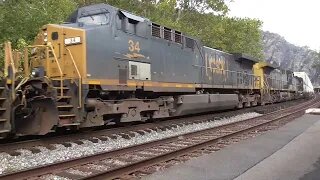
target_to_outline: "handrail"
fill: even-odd
[[[28,77],[29,75],[29,71],[30,73],[29,69],[29,65],[28,54],[28,50],[26,47],[24,50],[24,69],[25,77]]]
[[[82,104],[82,93],[81,95],[82,89],[82,77],[78,68],[76,64],[73,56],[70,50],[71,49],[66,48],[66,49],[68,52],[71,58],[73,64],[77,72],[79,79],[79,86],[78,84],[79,88],[79,96],[78,94],[79,98],[79,108],[81,108]]]
[[[29,66],[28,52],[28,48],[40,48],[40,49],[44,48],[46,53],[46,57],[47,61],[46,60],[47,71],[50,71],[50,60],[49,62],[50,56],[49,58],[50,54],[49,51],[51,51],[55,62],[59,71],[60,77],[60,93],[62,97],[64,93],[63,84],[63,80],[64,76],[62,68],[60,63],[54,51],[52,44],[47,44],[49,45],[41,45],[27,46],[24,53],[25,53],[24,66],[26,76],[28,76]],[[77,108],[81,108],[82,104],[82,99],[81,95],[82,91],[82,85],[81,87],[82,82],[82,78],[81,74],[70,49],[66,48],[71,59],[74,67],[79,78],[79,107]],[[51,73],[46,73],[49,74]]]
[[[49,45],[33,45],[29,46],[25,46],[28,48],[42,47],[47,47]]]
[[[12,72],[11,85],[12,89],[11,94],[13,99],[15,99],[16,94],[15,91],[15,81],[16,69],[13,58],[12,53],[11,44],[10,42],[6,42],[5,45],[5,63],[8,63],[8,60],[11,66]],[[8,67],[7,66],[9,65],[5,65],[5,72],[6,72]],[[8,74],[9,73],[5,74],[8,75]]]
[[[60,74],[60,84],[61,98],[63,95],[63,72],[61,68],[60,64],[55,54],[53,46],[50,44],[49,44],[47,48],[47,61],[49,57],[48,58],[49,54],[48,51],[48,47],[50,48],[54,57],[54,59],[57,64]]]

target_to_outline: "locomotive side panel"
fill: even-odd
[[[258,89],[259,87],[257,82],[259,77],[255,76],[253,73],[253,65],[257,62],[247,57],[243,57],[235,54],[235,55],[223,52],[212,48],[204,47],[205,59],[204,65],[205,69],[204,77],[203,77],[205,84],[212,85],[213,88],[220,88],[237,90],[238,89]]]
[[[156,91],[177,92],[194,91],[194,84],[198,78],[199,72],[195,71],[194,64],[198,61],[200,57],[195,47],[187,47],[184,42],[184,37],[180,36],[181,40],[178,44],[172,32],[166,33],[171,35],[165,39],[152,36],[151,31],[151,25],[149,21],[123,11],[110,13],[114,20],[104,26],[92,27],[86,27],[88,41],[87,42],[88,76],[89,82],[100,84],[106,89],[113,90],[134,90],[137,88],[143,88],[148,91]]]
[[[204,47],[204,58],[203,69],[204,71],[202,79],[203,79],[203,83],[212,87],[213,88],[222,88],[227,87],[232,89],[235,84],[235,80],[237,79],[237,75],[236,71],[238,71],[240,67],[238,63],[235,62],[233,56],[230,54],[225,53],[221,51],[206,47]]]
[[[136,81],[142,80],[151,81],[150,62],[150,56],[148,53],[149,42],[146,36],[145,30],[148,25],[144,22],[135,22],[135,24],[129,23],[129,19],[116,12],[112,12],[114,21],[110,21],[109,25],[99,26],[94,28],[86,27],[88,41],[87,46],[88,51],[87,56],[88,61],[87,62],[89,78],[91,81],[106,86],[105,88],[116,90],[124,90],[129,89],[134,90],[137,84]],[[138,62],[135,64],[131,64],[130,61]],[[133,25],[136,26],[133,31]]]
[[[113,56],[114,51],[117,47],[116,42],[113,47],[112,45],[108,43],[114,41],[111,35],[107,35],[106,31],[111,29],[111,27],[102,26],[96,27],[92,29],[86,29],[87,35],[86,33],[87,41],[87,77],[93,81],[96,80],[108,80],[108,82],[101,82],[111,85],[111,81],[117,81],[119,78],[119,73],[118,71],[121,67],[121,61],[117,61]]]
[[[198,78],[198,73],[194,67],[195,61],[199,61],[199,56],[196,52],[197,50],[186,47],[182,44],[177,43],[167,40],[154,37],[150,37],[150,46],[152,49],[151,59],[152,63],[152,76],[154,81],[161,82],[167,82],[184,83],[191,84],[195,83]]]

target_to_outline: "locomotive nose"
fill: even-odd
[[[17,134],[26,135],[43,135],[49,133],[54,126],[57,125],[59,119],[58,116],[58,111],[56,107],[55,98],[55,90],[47,87],[51,87],[44,78],[35,78],[24,83],[21,87],[22,92],[21,101],[18,105],[13,108],[14,114],[14,118],[15,129]]]

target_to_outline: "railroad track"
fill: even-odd
[[[287,122],[303,114],[307,108],[316,107],[320,105],[318,96],[307,102],[285,109],[263,115],[258,117],[207,129],[170,137],[137,145],[84,157],[71,159],[64,161],[8,174],[3,174],[0,178],[5,179],[27,179],[25,178],[36,179],[40,178],[49,179],[99,179],[112,179],[122,177],[127,174],[131,174],[139,173],[139,170],[156,164],[174,159],[207,147],[212,151],[216,151],[227,145],[240,140],[247,136],[251,136],[259,132],[268,130],[279,126],[281,122]]]
[[[0,144],[0,152],[5,152],[11,155],[17,156],[21,154],[15,150],[20,149],[28,149],[33,152],[37,152],[38,150],[32,147],[40,147],[38,146],[47,147],[52,150],[51,144],[60,144],[62,138],[64,142],[74,142],[80,139],[87,139],[94,142],[97,140],[91,138],[94,137],[101,139],[106,136],[111,136],[118,135],[123,136],[127,133],[138,131],[142,131],[146,129],[163,128],[167,128],[172,125],[174,126],[184,124],[188,124],[204,122],[209,121],[216,118],[222,118],[231,117],[240,114],[255,112],[265,113],[275,111],[275,109],[281,109],[286,108],[294,103],[301,103],[304,101],[298,100],[281,103],[267,105],[263,107],[260,106],[243,109],[232,111],[220,112],[212,114],[207,114],[188,117],[184,117],[171,119],[163,121],[141,124],[136,124],[128,126],[122,127],[116,127],[94,131],[89,131],[81,132],[73,134],[61,135],[49,137],[43,137],[39,138],[6,143],[5,141]]]

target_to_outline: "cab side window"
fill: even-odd
[[[86,25],[105,25],[110,23],[110,13],[103,13],[101,14],[91,15],[80,17],[78,20],[78,22],[83,23]]]

